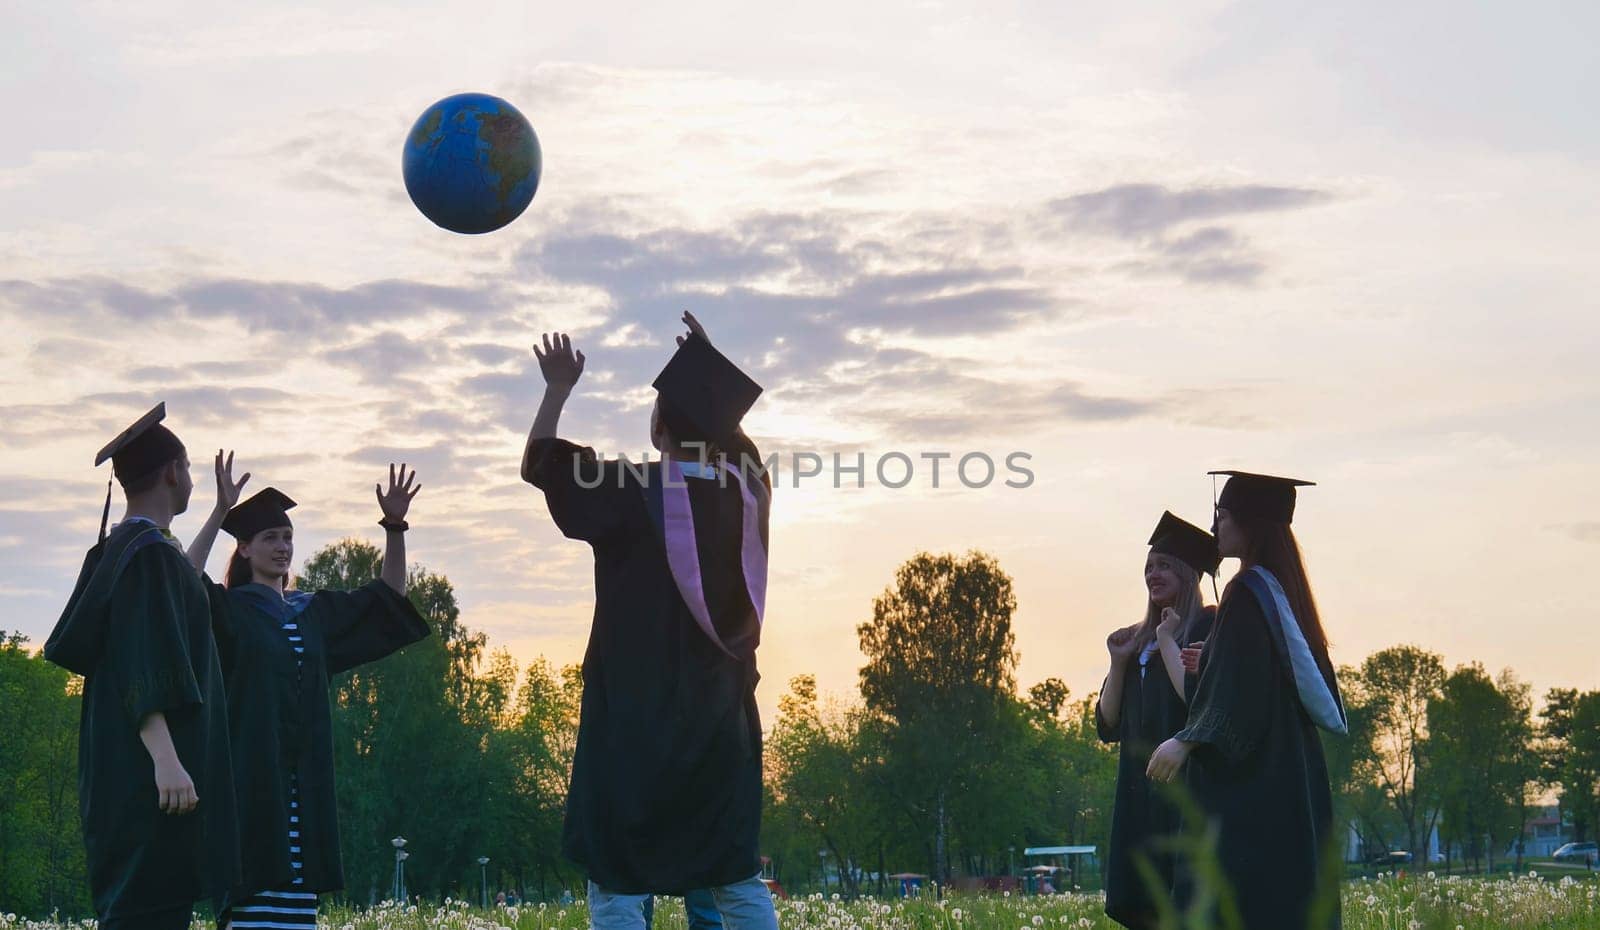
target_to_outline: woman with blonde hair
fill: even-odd
[[[1215,538],[1167,511],[1151,537],[1144,573],[1148,599],[1142,622],[1114,631],[1106,640],[1112,661],[1095,710],[1100,739],[1121,744],[1108,858],[1106,914],[1126,927],[1142,928],[1158,926],[1158,909],[1153,897],[1171,886],[1173,869],[1170,857],[1160,847],[1161,839],[1179,830],[1179,815],[1144,774],[1153,749],[1182,728],[1187,716],[1187,680],[1181,661],[1181,648],[1207,637],[1213,614],[1202,602],[1200,576],[1216,570],[1219,560]],[[1141,857],[1151,865],[1157,880],[1154,888],[1136,865]]]

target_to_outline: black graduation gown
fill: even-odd
[[[718,648],[696,623],[671,574],[661,531],[648,510],[646,489],[638,475],[617,461],[595,462],[592,452],[562,440],[535,441],[530,480],[544,492],[551,516],[566,537],[590,542],[594,552],[596,603],[584,662],[580,723],[563,830],[563,853],[586,870],[591,881],[611,892],[677,894],[747,879],[759,873],[762,738],[754,691],[758,680],[752,641],[739,659]],[[726,518],[738,508],[738,483],[691,480],[687,487],[697,527],[715,524],[737,534]],[[708,602],[714,606],[735,595],[735,582],[716,560],[702,560]],[[598,479],[598,487],[584,488],[575,475],[574,457],[580,458],[585,485]],[[659,462],[649,474],[660,481]]]
[[[189,906],[238,880],[239,864],[224,684],[211,631],[212,611],[205,585],[172,539],[147,521],[124,521],[87,554],[70,601],[46,643],[44,657],[84,677],[79,743],[79,796],[91,893],[100,920],[121,920]],[[179,816],[160,812],[151,758],[138,734],[143,719],[156,711],[164,714],[177,756],[194,784],[199,803],[194,812]]]
[[[1283,649],[1255,595],[1244,584],[1234,584],[1226,592],[1202,657],[1186,726],[1176,737],[1196,743],[1183,772],[1185,784],[1202,811],[1220,827],[1218,857],[1248,930],[1300,930],[1307,927],[1332,831],[1331,789],[1320,735],[1303,708],[1295,684],[1286,670]],[[1182,867],[1174,889],[1179,906],[1186,906],[1194,891],[1190,871]],[[1313,930],[1339,927],[1338,884],[1332,886],[1331,918]]]
[[[1152,654],[1145,676],[1140,675],[1138,654],[1127,658],[1121,697],[1121,716],[1116,727],[1109,726],[1096,707],[1096,724],[1101,741],[1120,744],[1116,791],[1108,850],[1105,912],[1124,927],[1156,927],[1158,915],[1146,883],[1135,866],[1135,853],[1147,855],[1161,878],[1161,893],[1166,895],[1173,881],[1173,865],[1170,855],[1156,849],[1151,840],[1176,834],[1182,825],[1179,814],[1145,775],[1153,749],[1184,727],[1188,712],[1187,704],[1173,688],[1158,650]],[[1189,632],[1185,646],[1208,638],[1215,608],[1206,607]],[[1195,678],[1188,675],[1188,687],[1193,688]]]
[[[344,887],[337,817],[329,676],[386,656],[428,635],[429,627],[409,600],[378,579],[352,591],[290,592],[288,601],[266,585],[251,584],[232,589],[213,586],[212,593],[224,606],[216,614],[216,639],[227,690],[240,828],[242,877],[218,903],[218,912],[262,891],[286,889],[294,878],[288,841],[291,774],[298,780],[303,885],[294,890],[323,893]],[[301,664],[281,626],[288,615],[294,615],[303,638]]]

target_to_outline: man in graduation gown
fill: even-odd
[[[761,389],[711,346],[696,322],[686,315],[691,331],[659,378],[651,434],[664,459],[647,467],[597,459],[593,452],[556,437],[557,420],[585,361],[565,336],[546,337],[539,359],[548,386],[523,457],[522,477],[543,491],[552,517],[566,537],[588,541],[595,554],[596,607],[583,666],[584,691],[563,836],[563,852],[588,872],[591,922],[595,928],[643,930],[647,896],[709,889],[728,930],[773,930],[777,923],[770,895],[761,880],[758,845],[762,783],[762,737],[754,695],[757,678],[755,658],[765,598],[769,488],[758,468],[741,467],[754,450],[737,426]],[[728,454],[727,461],[705,455],[708,446]]]
[[[68,604],[46,643],[44,657],[84,677],[79,749],[79,794],[91,892],[101,927],[177,930],[188,926],[193,902],[230,886],[239,876],[239,863],[223,681],[211,632],[211,608],[203,582],[167,529],[172,518],[186,509],[192,489],[187,453],[175,434],[160,425],[165,405],[159,405],[102,450],[95,464],[110,458],[128,501],[125,517],[89,551]]]

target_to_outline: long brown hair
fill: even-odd
[[[249,561],[236,546],[230,557],[224,583],[225,588],[234,588],[253,582],[253,572]]]
[[[1250,522],[1233,513],[1232,518],[1244,531],[1248,539],[1246,552],[1241,561],[1246,568],[1259,565],[1272,573],[1279,583],[1306,639],[1316,655],[1324,661],[1330,661],[1328,643],[1305,568],[1300,548],[1289,524],[1272,522]]]

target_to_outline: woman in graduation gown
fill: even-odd
[[[539,359],[547,387],[524,454],[521,477],[542,490],[552,518],[565,536],[588,542],[593,549],[596,604],[584,661],[580,720],[561,849],[588,874],[591,922],[597,930],[644,930],[644,903],[650,894],[681,894],[708,888],[728,930],[777,930],[771,897],[759,877],[762,739],[754,691],[758,679],[755,658],[764,606],[770,484],[745,461],[760,461],[737,425],[761,389],[715,350],[691,317],[691,332],[655,383],[659,394],[650,429],[663,460],[645,465],[599,459],[592,450],[556,437],[559,416],[585,361],[565,336],[546,337]]]
[[[228,511],[219,525],[238,541],[228,567],[226,588],[213,586],[212,597],[222,603],[214,627],[226,688],[231,730],[243,877],[217,905],[234,929],[314,927],[318,893],[343,888],[336,806],[329,692],[331,675],[384,657],[428,635],[428,626],[407,597],[404,535],[415,475],[391,466],[388,491],[376,488],[387,538],[381,578],[350,591],[286,591],[293,551],[293,527],[287,512],[296,502],[270,487]]]
[[[1172,859],[1160,842],[1179,831],[1179,815],[1145,774],[1149,759],[1155,748],[1183,727],[1187,714],[1185,674],[1180,649],[1207,637],[1214,612],[1202,603],[1200,576],[1215,572],[1219,561],[1215,539],[1206,531],[1165,512],[1150,539],[1144,573],[1149,598],[1143,622],[1114,631],[1107,640],[1112,662],[1096,707],[1096,724],[1102,741],[1121,743],[1107,867],[1105,912],[1118,923],[1131,928],[1155,928],[1159,923],[1159,910],[1153,899],[1168,895],[1173,879]],[[1141,856],[1154,869],[1153,884],[1135,865]]]
[[[1222,556],[1241,559],[1241,572],[1226,587],[1211,634],[1204,647],[1184,729],[1158,748],[1149,765],[1150,777],[1165,782],[1179,777],[1217,833],[1214,855],[1225,883],[1219,888],[1197,878],[1195,869],[1181,867],[1174,894],[1180,907],[1209,910],[1229,923],[1230,911],[1245,930],[1326,930],[1340,926],[1338,858],[1333,836],[1331,793],[1319,729],[1345,734],[1345,717],[1325,637],[1291,526],[1297,488],[1309,482],[1236,472],[1218,472],[1230,476],[1216,505],[1215,531]]]

